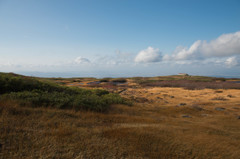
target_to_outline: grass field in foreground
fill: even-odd
[[[192,90],[180,88],[168,87],[157,87],[132,84],[129,78],[126,86],[114,86],[115,91],[122,90],[120,94],[124,98],[128,98],[134,102],[131,107],[120,104],[111,104],[106,112],[101,113],[93,111],[85,110],[76,111],[75,109],[58,109],[54,107],[35,107],[19,105],[19,102],[15,100],[5,100],[0,102],[0,158],[61,158],[65,159],[78,158],[140,158],[171,158],[175,159],[179,158],[219,159],[223,158],[234,159],[239,158],[240,154],[240,89],[210,89]]]

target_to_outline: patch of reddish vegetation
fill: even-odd
[[[197,89],[203,89],[207,88],[212,89],[240,89],[240,85],[239,83],[227,82],[203,82],[187,80],[177,80],[173,81],[159,81],[147,83],[142,84],[143,86],[160,87],[179,87],[192,90]]]

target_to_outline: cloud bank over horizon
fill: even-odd
[[[189,65],[198,67],[199,68],[204,65],[208,65],[210,69],[213,65],[215,69],[219,68],[224,69],[239,68],[240,64],[240,31],[238,31],[234,33],[223,34],[216,38],[210,41],[202,40],[197,40],[189,47],[177,46],[175,50],[170,54],[163,54],[159,48],[155,48],[150,46],[145,49],[141,50],[137,53],[122,52],[118,50],[113,54],[105,55],[101,55],[93,57],[85,57],[83,54],[78,56],[74,59],[65,59],[59,62],[48,60],[43,61],[39,60],[40,63],[34,62],[29,60],[25,62],[26,61],[20,61],[9,59],[9,61],[5,58],[0,59],[0,69],[3,71],[38,71],[44,70],[53,71],[57,70],[72,71],[70,70],[81,71],[85,70],[94,71],[99,71],[104,70],[124,72],[128,69],[139,70],[140,73],[142,69],[148,72],[146,68],[147,66],[151,71],[151,67],[156,69],[161,68],[165,69],[170,66],[174,68],[174,66],[176,71],[182,71],[177,68],[184,68],[180,66],[186,66],[184,70],[188,70]]]
[[[224,34],[215,39],[208,42],[204,40],[198,40],[192,44],[189,48],[185,47],[178,46],[175,50],[173,54],[171,56],[165,57],[165,59],[174,60],[183,60],[200,59],[204,59],[214,57],[227,57],[235,55],[240,55],[240,31],[234,33]]]
[[[193,43],[190,47],[177,46],[175,50],[171,54],[167,54],[163,55],[159,48],[154,48],[150,46],[147,48],[139,51],[137,55],[133,58],[131,54],[125,53],[118,51],[112,56],[101,56],[96,60],[92,60],[95,62],[91,63],[95,65],[99,64],[112,65],[130,64],[134,63],[139,64],[147,64],[164,62],[180,64],[190,64],[198,62],[203,62],[219,63],[223,64],[227,67],[234,67],[239,66],[240,60],[239,55],[240,57],[240,31],[234,33],[222,34],[217,38],[208,42],[205,40],[198,40]],[[90,63],[89,59],[81,57],[77,57],[74,61],[78,64],[83,64]]]
[[[177,46],[175,50],[174,50],[172,54],[166,54],[162,56],[160,51],[158,48],[148,47],[147,49],[143,50],[140,51],[135,58],[135,62],[140,63],[146,63],[161,62],[161,61],[180,64],[191,64],[194,62],[199,61],[197,62],[209,61],[209,59],[215,59],[215,61],[219,63],[219,59],[220,61],[224,59],[226,60],[222,63],[226,65],[228,67],[232,67],[239,66],[240,60],[239,61],[240,51],[240,31],[234,33],[224,34],[215,39],[208,42],[204,40],[198,40],[193,43],[190,47]]]

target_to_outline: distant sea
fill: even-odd
[[[152,73],[146,74],[141,73],[131,74],[117,73],[99,72],[14,72],[23,75],[29,76],[40,77],[45,77],[49,78],[54,77],[70,78],[75,77],[92,77],[99,78],[110,77],[114,78],[123,77],[151,77],[160,76],[175,75],[173,74],[156,74]],[[204,76],[215,77],[234,78],[240,78],[240,74],[225,75],[223,74],[188,74],[191,75]],[[176,74],[178,74],[177,72]]]

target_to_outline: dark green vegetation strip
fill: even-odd
[[[110,93],[106,90],[96,89],[88,90],[90,89],[74,88],[64,87],[51,82],[43,82],[31,77],[22,76],[14,74],[0,73],[0,101],[7,100],[17,101],[21,105],[25,106],[38,107],[51,107],[63,109],[88,110],[102,112],[107,111],[112,104],[126,104],[130,106],[131,102],[123,98],[117,94]]]

